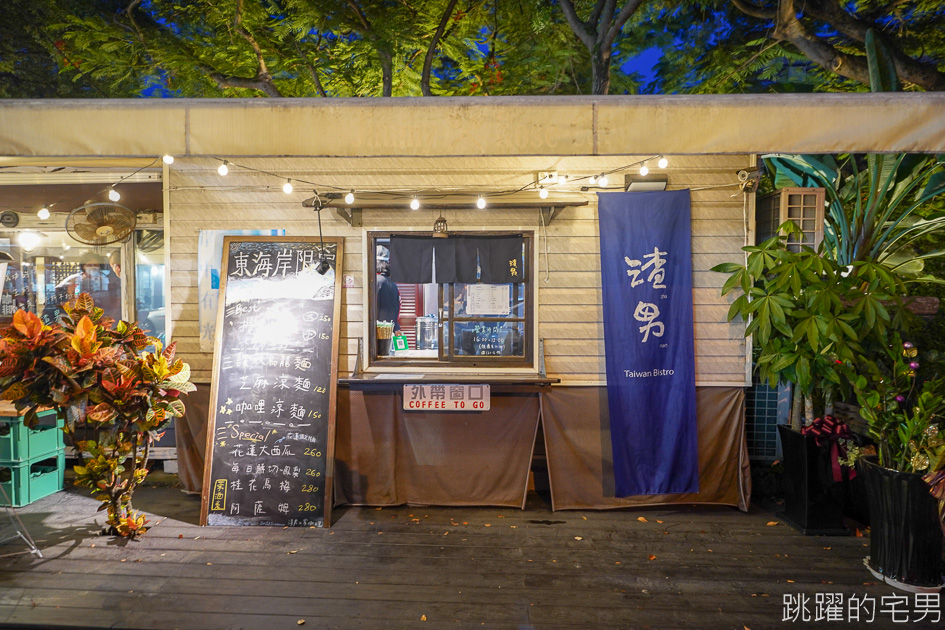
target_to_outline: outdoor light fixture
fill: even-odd
[[[346,204],[350,205],[354,203],[355,198],[354,194],[354,190],[351,190],[345,195],[344,200]]]
[[[25,250],[29,252],[35,249],[41,242],[41,236],[39,233],[31,231],[25,231],[18,234],[17,239],[18,244]]]
[[[667,168],[668,164],[668,160],[664,157],[661,157],[658,162],[658,167],[662,169],[663,169]]]
[[[168,165],[173,164],[174,160],[173,156],[169,154],[165,154],[162,158],[163,163]]]
[[[541,199],[547,199],[549,194],[548,190],[545,187],[541,186],[539,188],[538,194]]]
[[[319,236],[320,242],[319,259],[315,269],[318,274],[324,275],[330,270],[330,263],[325,259],[324,252],[324,243],[323,239],[320,213],[322,209],[322,203],[317,191],[314,191],[314,206],[318,222]]]
[[[413,197],[410,203],[410,208],[413,210],[417,210],[420,208],[420,204],[419,200],[416,196],[414,197]]]
[[[222,164],[218,167],[217,171],[218,171],[219,175],[224,176],[225,176],[229,173],[228,163],[225,159]]]
[[[446,219],[440,215],[438,219],[434,222],[433,229],[433,237],[437,237],[444,238],[448,236],[448,228]]]
[[[110,187],[108,191],[108,198],[113,202],[118,202],[121,198],[120,194],[114,187]]]
[[[293,191],[293,187],[291,181],[291,179],[287,179],[286,183],[283,185],[282,189],[285,194],[291,194]]]
[[[50,211],[47,206],[44,205],[38,212],[37,214],[40,220],[45,220],[49,219],[50,215]]]
[[[477,200],[476,204],[478,209],[484,209],[486,206],[486,199],[481,195],[480,195]]]

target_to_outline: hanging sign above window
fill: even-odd
[[[486,384],[405,384],[403,392],[403,409],[409,411],[486,411],[490,410],[490,385]]]

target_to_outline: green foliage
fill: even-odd
[[[920,239],[945,228],[945,213],[928,204],[945,192],[945,156],[927,156],[911,154],[868,154],[864,156],[844,155],[837,161],[832,156],[792,155],[773,154],[764,156],[769,171],[775,174],[775,187],[796,186],[806,187],[815,186],[826,189],[827,202],[824,239],[826,246],[826,254],[842,265],[848,265],[865,259],[888,263],[899,274],[917,274],[922,268],[921,261],[945,255],[945,249],[918,254],[913,247]]]
[[[728,320],[740,317],[749,322],[744,335],[753,337],[756,356],[755,365],[760,377],[774,386],[781,381],[793,383],[805,395],[820,393],[834,398],[845,390],[844,365],[851,365],[872,346],[883,343],[888,329],[905,326],[909,314],[902,306],[903,282],[888,266],[876,260],[860,260],[847,267],[806,247],[796,253],[786,247],[787,236],[798,230],[792,221],[781,226],[782,234],[759,245],[742,248],[748,253],[747,265],[728,263],[713,267],[713,271],[730,274],[722,287],[722,295],[741,291],[729,309]]]
[[[0,331],[0,399],[12,401],[28,425],[35,422],[38,407],[55,407],[66,419],[64,430],[71,437],[81,463],[75,467],[75,484],[88,487],[108,512],[107,522],[114,534],[132,538],[144,532],[145,518],[133,510],[131,500],[134,490],[147,475],[150,449],[159,431],[173,418],[182,416],[185,410],[179,395],[194,391],[188,365],[175,357],[174,343],[164,350],[156,339],[148,337],[135,323],[115,322],[96,307],[88,294],[83,294],[65,306],[61,325],[47,326],[36,315],[22,310],[15,312],[12,325]],[[144,351],[149,344],[158,348],[155,352]]]
[[[900,471],[930,474],[945,469],[945,374],[940,355],[931,351],[920,363],[917,350],[911,342],[903,343],[899,335],[894,333],[889,344],[879,349],[871,358],[862,358],[857,367],[862,373],[853,382],[861,414],[869,423],[871,437],[877,442],[880,465]]]

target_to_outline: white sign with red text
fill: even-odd
[[[403,409],[409,411],[486,411],[490,409],[490,385],[486,384],[463,385],[457,384],[405,384],[403,392]]]

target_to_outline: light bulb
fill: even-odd
[[[641,176],[645,176],[648,175],[649,171],[648,167],[644,164],[640,169],[639,172]]]
[[[486,206],[486,199],[482,196],[480,195],[477,200],[476,204],[478,209],[484,209]]]
[[[417,197],[413,197],[410,203],[410,209],[415,210],[419,209],[420,205],[419,199]]]
[[[598,179],[598,186],[601,187],[606,187],[608,184],[608,178],[606,174],[601,174]]]
[[[41,241],[41,237],[38,233],[29,231],[19,233],[17,239],[19,244],[25,251],[31,251],[39,245]]]
[[[540,187],[538,193],[540,198],[545,200],[548,196],[548,191],[544,186]]]
[[[173,164],[174,160],[173,156],[169,154],[165,154],[162,158],[163,163],[168,165]]]
[[[291,183],[291,180],[287,180],[287,182],[283,185],[282,189],[285,194],[291,194],[293,191],[293,187]]]
[[[112,202],[116,202],[120,200],[121,196],[119,192],[113,188],[110,188],[108,192],[108,197]]]
[[[43,206],[37,213],[40,220],[45,220],[49,219],[50,215],[50,211],[47,206]]]
[[[345,195],[344,200],[346,204],[350,205],[354,202],[355,198],[353,189],[350,192]]]
[[[668,165],[668,161],[665,157],[661,157],[658,162],[658,167],[662,169],[665,169]]]
[[[598,176],[596,175],[591,175],[589,179],[589,183],[592,185],[596,184],[598,180]]]
[[[228,167],[228,163],[229,162],[225,161],[217,168],[219,175],[223,176],[227,175],[229,170]]]

